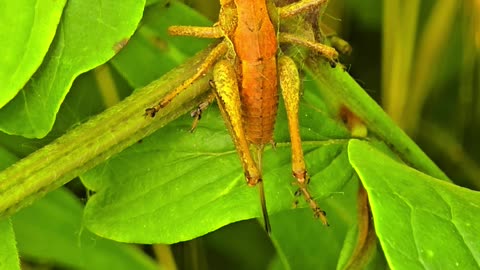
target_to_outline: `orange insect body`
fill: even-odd
[[[242,103],[242,116],[247,139],[249,142],[257,145],[263,145],[273,141],[273,131],[277,110],[278,102],[276,57],[277,47],[276,34],[272,23],[269,17],[266,4],[264,0],[254,0],[250,1],[240,0],[235,1],[237,12],[237,26],[231,38],[237,55],[240,67],[237,72],[239,77],[240,85],[240,95]]]
[[[313,210],[315,216],[320,218],[324,224],[328,224],[324,213],[313,199],[307,188],[308,176],[305,166],[299,130],[298,109],[300,86],[300,78],[294,62],[287,56],[280,56],[277,61],[277,34],[268,12],[266,0],[220,0],[221,8],[218,22],[212,27],[173,26],[168,29],[171,34],[207,38],[224,38],[208,56],[195,74],[166,96],[156,106],[146,109],[146,114],[154,117],[156,112],[167,105],[188,86],[213,66],[215,93],[220,109],[231,134],[241,160],[247,182],[250,186],[259,185],[260,195],[266,230],[270,231],[261,173],[261,157],[264,145],[273,142],[273,132],[278,104],[278,95],[277,84],[280,84],[288,120],[292,147],[292,172],[297,181],[300,192]],[[279,33],[278,41],[300,44],[312,49],[325,56],[331,63],[335,63],[337,52],[331,48],[288,33]],[[324,4],[327,0],[299,0],[280,8],[273,7],[279,17],[288,17]],[[252,155],[249,144],[257,147],[256,160]],[[199,106],[199,111],[195,114],[198,121],[201,110]]]

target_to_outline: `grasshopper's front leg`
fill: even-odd
[[[145,110],[145,115],[152,117],[154,117],[158,111],[166,106],[183,91],[190,85],[197,80],[204,74],[205,74],[210,67],[221,57],[227,52],[228,46],[226,42],[220,42],[217,46],[213,48],[213,49],[204,61],[198,68],[196,73],[191,77],[185,81],[171,92],[166,95],[158,104],[152,107]]]
[[[292,157],[292,170],[294,178],[296,179],[299,190],[307,202],[314,212],[315,217],[319,217],[324,225],[328,225],[325,213],[318,205],[309,192],[307,186],[309,181],[309,177],[307,173],[304,158],[301,142],[299,127],[298,112],[299,108],[300,80],[297,68],[292,59],[286,56],[283,56],[278,59],[278,73],[280,85],[286,109],[289,127],[289,131],[291,139]]]
[[[260,197],[265,226],[267,232],[271,232],[267,211],[261,172],[250,151],[249,144],[246,138],[242,120],[241,105],[237,77],[234,68],[230,62],[226,60],[222,60],[214,65],[213,75],[217,100],[221,113],[234,141],[236,148],[241,160],[244,172],[248,185],[253,186],[258,185],[260,194]]]

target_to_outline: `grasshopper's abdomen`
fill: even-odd
[[[273,142],[273,131],[277,112],[278,102],[276,63],[275,57],[266,60],[255,62],[242,62],[242,78],[240,95],[242,102],[242,110],[243,122],[247,139],[252,144],[261,145]]]

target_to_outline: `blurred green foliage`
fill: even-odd
[[[342,21],[341,36],[350,42],[354,49],[352,57],[346,60],[351,66],[350,73],[361,82],[370,94],[378,100],[397,123],[407,131],[427,153],[457,184],[478,190],[480,186],[480,145],[478,141],[480,129],[480,67],[479,19],[480,9],[476,1],[382,1],[345,1],[340,17]]]

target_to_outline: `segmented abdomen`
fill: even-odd
[[[241,92],[243,124],[245,129],[247,140],[251,143],[258,145],[270,143],[273,141],[273,131],[277,112],[278,100],[276,66],[276,59],[273,57],[266,60],[261,60],[254,62],[241,62],[242,74]]]

